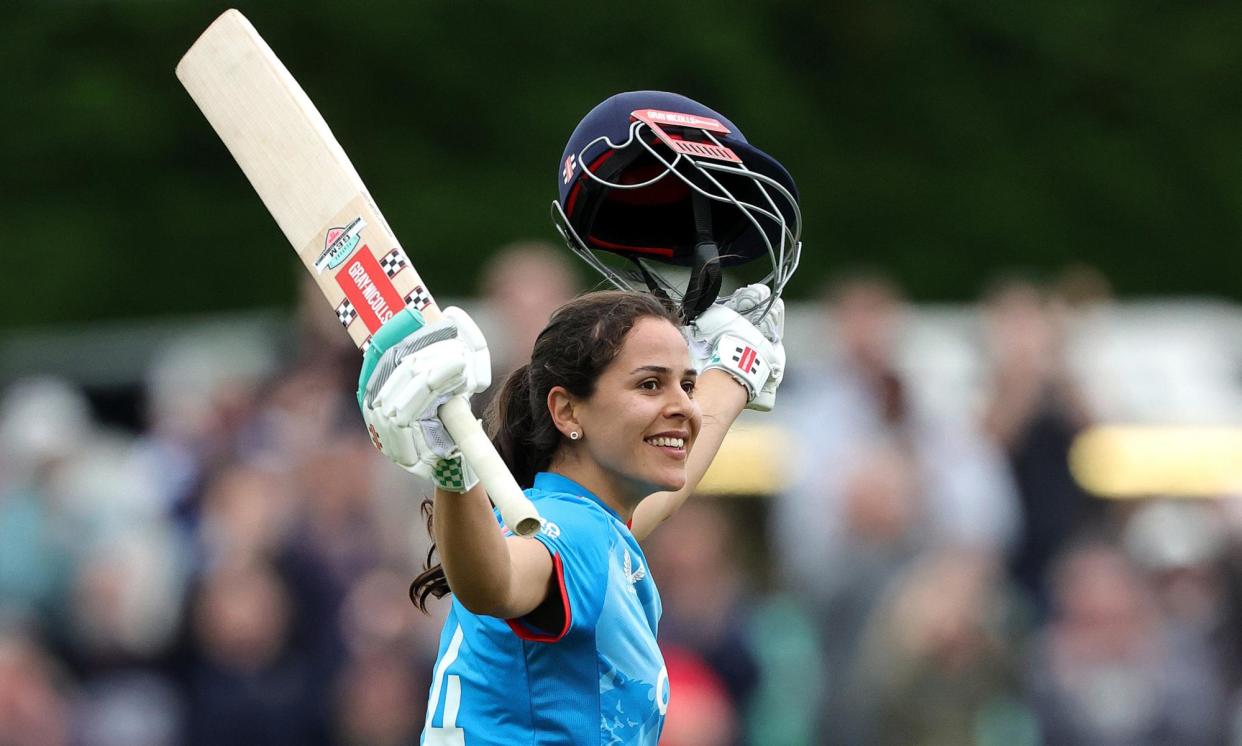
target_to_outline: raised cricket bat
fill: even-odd
[[[441,311],[371,198],[355,168],[304,91],[242,13],[231,9],[219,16],[196,41],[175,68],[178,77],[238,163],[359,348],[365,350],[379,326],[407,308],[415,309],[430,323],[442,317]],[[518,535],[530,536],[540,527],[539,517],[486,436],[463,397],[455,397],[440,408],[439,415],[500,512],[505,525]]]

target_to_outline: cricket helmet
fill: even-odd
[[[684,96],[655,90],[616,94],[595,107],[578,123],[565,148],[558,171],[559,199],[552,203],[553,221],[571,249],[619,289],[636,289],[631,280],[641,280],[652,293],[680,301],[683,318],[688,322],[715,302],[721,286],[721,269],[766,259],[773,269],[762,281],[771,285],[773,303],[798,265],[801,223],[797,187],[787,170],[777,160],[750,144],[735,124],[716,111]],[[601,260],[600,252],[630,261],[633,265],[621,271]],[[689,268],[684,284],[660,266]]]

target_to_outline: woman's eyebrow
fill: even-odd
[[[666,375],[671,373],[671,369],[663,366],[653,365],[645,365],[638,367],[631,371],[631,375],[641,372],[649,372],[662,375]],[[693,368],[685,368],[683,375],[697,376],[697,371]]]

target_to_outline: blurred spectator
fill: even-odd
[[[417,742],[423,725],[426,702],[425,672],[417,671],[405,656],[376,652],[353,659],[342,673],[338,690],[336,743],[346,746],[406,746]]]
[[[1038,744],[1038,732],[1032,715],[1022,704],[1012,599],[1005,589],[1003,567],[991,554],[973,551],[939,550],[922,559],[894,583],[870,619],[857,660],[849,701],[863,716],[848,741],[857,744],[1019,746]]]
[[[926,504],[918,516],[918,529],[933,543],[945,542],[1004,548],[1015,528],[1015,495],[1001,456],[966,418],[956,420],[934,414],[913,398],[896,353],[905,318],[905,305],[897,289],[886,279],[865,274],[831,286],[825,315],[836,323],[831,329],[836,355],[829,359],[804,359],[791,379],[792,386],[779,411],[798,442],[791,488],[774,504],[775,545],[791,582],[812,595],[820,595],[822,572],[839,553],[838,544],[846,533],[844,503],[845,474],[859,452],[886,440],[907,451],[912,460],[914,481]]]
[[[0,457],[6,479],[15,483],[38,480],[51,467],[76,452],[91,440],[95,429],[88,402],[80,390],[68,382],[55,378],[21,380],[9,386],[0,402],[0,444],[4,445]]]
[[[393,569],[377,568],[356,580],[349,590],[341,607],[341,630],[347,651],[356,658],[388,653],[417,659],[429,665],[434,663],[440,630],[438,614],[426,615],[414,608],[408,598],[409,577]],[[445,603],[435,607],[429,606],[429,611],[444,611]]]
[[[181,620],[180,609],[184,572],[173,536],[165,527],[141,526],[107,541],[91,545],[84,550],[67,601],[64,635],[67,658],[81,679],[90,680],[120,670],[145,666],[156,662],[170,644]]]
[[[784,592],[769,594],[761,599],[750,618],[749,631],[761,677],[745,713],[746,743],[770,746],[801,746],[822,741],[819,731],[821,715],[819,711],[825,692],[825,671],[817,626],[796,596]]]
[[[209,576],[216,568],[252,564],[273,567],[288,590],[295,614],[290,626],[294,642],[304,651],[312,650],[329,665],[340,649],[339,637],[333,622],[347,578],[333,572],[317,544],[298,531],[308,509],[296,499],[294,491],[297,486],[286,471],[237,465],[223,470],[204,490],[203,513],[199,536],[201,551],[199,571]]]
[[[0,631],[0,742],[8,746],[60,746],[69,742],[72,711],[67,696],[67,681],[52,658],[32,641],[19,634]]]
[[[1030,694],[1045,742],[1070,746],[1138,746],[1216,744],[1221,742],[1224,693],[1221,681],[1202,642],[1170,626],[1140,574],[1119,549],[1094,541],[1070,547],[1054,566],[1051,578],[1053,617],[1037,641],[1028,671]]]
[[[79,694],[74,703],[74,732],[73,743],[82,746],[174,746],[185,742],[184,723],[184,708],[178,692],[170,681],[153,667],[134,667],[94,678],[81,684]]]
[[[217,565],[203,578],[193,600],[193,625],[194,655],[188,674],[188,693],[191,718],[190,744],[312,744],[328,742],[331,709],[316,682],[307,652],[291,644],[292,604],[287,586],[271,566],[261,562],[242,562]]]
[[[157,481],[160,497],[169,510],[191,526],[196,516],[194,499],[213,470],[237,455],[241,432],[251,424],[264,378],[275,371],[275,352],[258,343],[244,344],[223,334],[184,338],[159,353],[148,374],[147,388],[148,428],[140,443],[140,457]]]
[[[1010,564],[1015,577],[1034,597],[1042,609],[1046,595],[1043,583],[1049,562],[1066,540],[1093,518],[1093,502],[1075,481],[1069,470],[1068,455],[1074,436],[1091,421],[1087,405],[1065,362],[1063,315],[1059,317],[1058,306],[1043,287],[1024,279],[1005,279],[994,284],[984,296],[986,354],[992,372],[983,419],[984,427],[1004,450],[1018,488],[1022,516],[1019,540]]]
[[[745,710],[758,675],[747,627],[748,602],[745,596],[730,524],[718,505],[705,499],[689,501],[651,535],[645,548],[653,575],[660,579],[663,614],[660,624],[660,644],[679,646],[698,655],[712,668],[722,684],[734,710]]]
[[[282,470],[236,464],[221,469],[204,488],[199,526],[200,565],[207,568],[228,561],[270,560],[281,554],[290,537],[299,506],[295,503],[288,474]]]
[[[369,481],[358,476],[365,473],[372,447],[360,436],[360,443],[324,448],[321,455],[310,459],[311,467],[282,469],[240,465],[223,470],[204,492],[201,538],[205,551],[203,568],[209,579],[218,567],[253,566],[269,569],[280,586],[282,605],[289,607],[283,633],[288,654],[300,661],[300,673],[307,677],[308,697],[322,701],[331,696],[332,681],[345,655],[339,616],[344,594],[356,575],[371,569],[379,559],[379,547],[368,501],[364,499]],[[350,457],[361,450],[362,459]]]
[[[432,606],[433,616],[427,616],[416,610],[407,598],[409,576],[381,567],[360,577],[350,589],[342,606],[341,624],[349,658],[337,680],[337,742],[354,746],[381,746],[416,743],[424,720],[427,696],[445,604]]]
[[[693,653],[673,645],[669,646],[661,644],[672,694],[660,741],[661,746],[731,746],[739,735],[738,714],[731,701],[724,684],[714,669]]]
[[[326,364],[302,365],[285,370],[265,388],[262,406],[242,434],[246,444],[242,454],[249,459],[270,459],[285,465],[309,457],[340,434],[361,431],[362,425],[354,394],[359,357],[354,349],[353,354],[355,365],[351,376],[341,368]]]
[[[644,545],[652,573],[661,581],[663,610],[659,639],[666,654],[674,693],[663,743],[727,743],[804,744],[810,738],[817,721],[816,711],[823,686],[819,668],[818,638],[805,615],[784,597],[756,597],[750,587],[767,570],[753,565],[756,556],[746,543],[762,538],[746,534],[721,499],[701,497],[688,502],[653,533]],[[726,720],[707,729],[700,721],[719,709]],[[691,723],[702,729],[696,740]]]
[[[1222,621],[1223,579],[1216,564],[1223,560],[1227,539],[1225,526],[1212,506],[1188,501],[1157,500],[1141,505],[1127,520],[1124,537],[1125,546],[1133,560],[1148,573],[1156,592],[1156,598],[1170,623],[1206,634]]]
[[[1242,640],[1239,635],[1239,600],[1230,587],[1229,535],[1219,504],[1180,500],[1154,500],[1141,506],[1131,515],[1125,526],[1124,539],[1127,553],[1146,574],[1160,609],[1172,631],[1208,648],[1214,666],[1228,687],[1235,690],[1242,685]]]
[[[95,429],[85,396],[69,384],[53,378],[18,382],[8,388],[0,404],[0,514],[0,616],[45,617],[51,613],[71,574],[70,552],[73,541],[62,521],[62,508],[55,502],[52,484],[60,470],[90,443]]]
[[[835,354],[827,359],[808,357],[794,362],[801,367],[792,375],[779,412],[797,443],[790,488],[773,503],[773,548],[789,586],[810,602],[822,624],[829,683],[824,734],[830,742],[843,736],[835,724],[852,717],[841,698],[851,685],[847,675],[862,627],[883,590],[884,582],[925,549],[941,546],[968,546],[991,552],[1005,548],[1015,530],[1016,510],[1014,488],[1001,454],[968,418],[940,415],[918,398],[897,351],[905,323],[905,304],[897,288],[883,276],[859,275],[830,286],[825,310]]]
[[[491,258],[484,269],[481,287],[489,318],[496,329],[485,329],[492,361],[494,383],[498,384],[508,372],[527,362],[537,336],[546,324],[553,311],[576,295],[579,289],[579,281],[570,264],[567,251],[540,241],[523,241],[504,246]]]
[[[295,466],[296,487],[303,501],[303,520],[298,529],[295,542],[301,552],[312,554],[342,589],[349,581],[371,569],[383,560],[385,548],[380,542],[379,514],[373,499],[374,448],[360,426],[353,435],[342,435],[327,441]],[[410,479],[411,501],[415,500],[413,489],[416,483]]]
[[[831,728],[828,743],[855,743],[850,735],[863,727],[864,712],[852,703],[849,696],[857,684],[852,677],[860,666],[856,658],[868,623],[894,579],[900,577],[930,544],[919,530],[921,513],[925,508],[909,452],[890,442],[878,442],[865,451],[855,451],[853,462],[843,469],[842,530],[833,547],[833,558],[820,571],[817,612],[825,661],[829,668],[829,688],[823,715],[825,724]]]

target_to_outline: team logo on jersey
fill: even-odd
[[[575,168],[575,162],[576,156],[571,154],[565,159],[563,171],[563,179],[565,184],[568,184],[572,179]]]
[[[623,569],[626,576],[632,584],[636,584],[646,577],[646,570],[640,562],[635,570],[633,567],[634,562],[628,548],[624,553]]]
[[[539,521],[541,526],[540,530],[544,535],[550,539],[557,539],[561,534],[561,530],[558,525],[553,522],[540,518]]]
[[[314,262],[317,272],[338,268],[354,251],[360,243],[360,231],[367,226],[364,219],[359,216],[344,227],[333,227],[328,230],[325,237],[325,247]]]

